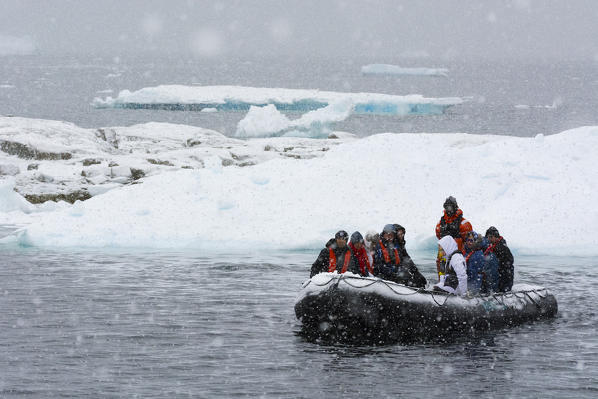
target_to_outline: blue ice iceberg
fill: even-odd
[[[263,107],[272,104],[280,111],[305,112],[316,110],[341,101],[351,101],[354,105],[353,114],[398,115],[440,115],[448,108],[462,103],[463,99],[457,97],[441,98],[426,98],[420,95],[408,95],[404,96],[376,93],[351,93],[301,89],[269,88],[260,88],[237,86],[197,86],[163,85],[161,86],[144,88],[134,92],[122,90],[116,98],[108,97],[104,99],[96,98],[92,104],[98,108],[147,109],[199,111],[206,109],[215,109],[221,111],[248,111],[251,106]]]

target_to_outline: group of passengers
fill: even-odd
[[[436,235],[439,240],[437,262],[438,281],[434,286],[434,290],[440,290],[459,295],[510,291],[513,284],[514,268],[512,254],[498,230],[492,226],[487,229],[485,236],[476,233],[469,222],[464,218],[455,198],[450,195],[444,203],[444,213],[436,227]],[[360,232],[356,231],[349,237],[346,231],[340,230],[327,243],[312,266],[310,277],[322,272],[333,272],[344,273],[348,271],[363,276],[374,276],[411,287],[424,288],[427,282],[414,263],[405,248],[405,228],[398,224],[386,224],[380,234],[373,233],[367,234],[365,240]]]
[[[405,229],[397,224],[387,224],[380,234],[368,234],[367,239],[367,245],[361,233],[357,231],[352,234],[348,243],[348,233],[343,230],[338,231],[333,239],[329,240],[312,266],[310,277],[322,272],[333,272],[344,273],[348,271],[363,276],[377,276],[387,280],[414,287],[423,288],[426,284],[426,279],[419,271],[405,249]]]

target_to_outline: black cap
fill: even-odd
[[[351,236],[350,241],[353,243],[364,242],[364,241],[363,237],[359,231],[355,231]]]
[[[458,207],[457,201],[453,196],[449,196],[445,201],[443,205],[444,209],[445,208],[450,205],[452,205],[455,211]]]
[[[335,234],[335,239],[343,238],[346,239],[348,238],[348,233],[342,229]]]
[[[500,234],[496,227],[492,226],[488,228],[485,234],[485,237],[489,237],[492,236],[496,237],[500,237]]]
[[[399,224],[393,224],[395,233],[397,233],[402,230],[405,234],[406,231],[404,227]]]

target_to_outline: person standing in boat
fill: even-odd
[[[498,292],[506,292],[511,290],[514,278],[514,258],[504,239],[500,234],[496,227],[492,226],[487,230],[485,235],[489,242],[489,245],[485,252],[485,255],[491,253],[495,254],[498,259]]]
[[[444,213],[435,228],[437,238],[440,239],[446,235],[453,237],[457,244],[460,251],[463,251],[463,242],[468,233],[473,230],[470,222],[464,218],[462,210],[458,206],[456,199],[450,195],[445,201],[443,205]]]
[[[463,251],[463,241],[469,232],[473,231],[471,223],[464,218],[462,210],[458,206],[456,199],[452,196],[449,196],[445,201],[443,205],[444,211],[443,215],[437,224],[435,230],[437,238],[440,239],[446,236],[450,236],[454,238],[458,246],[459,251]],[[443,261],[439,256],[437,259],[437,270],[439,277],[439,282],[442,277],[441,265]]]
[[[310,278],[317,274],[324,272],[332,272],[336,271],[342,273],[349,271],[358,274],[360,270],[353,260],[351,250],[347,244],[348,234],[345,230],[340,230],[335,235],[334,239],[329,240],[324,249],[322,249],[318,257],[311,267]]]
[[[359,231],[355,231],[351,236],[349,244],[353,257],[354,264],[358,266],[360,276],[366,276],[373,275],[373,269],[370,262],[365,246],[364,238]]]
[[[396,246],[401,260],[398,272],[399,277],[403,276],[402,279],[407,281],[403,284],[423,288],[427,283],[426,278],[422,275],[406,250],[406,242],[405,237],[406,231],[404,227],[398,224],[394,224],[395,238],[395,246]]]
[[[458,295],[466,295],[468,287],[467,284],[467,276],[466,263],[462,253],[459,250],[456,242],[453,237],[448,235],[441,238],[438,243],[439,247],[439,252],[446,256],[447,262],[442,266],[443,270],[443,275],[441,275],[440,282],[433,286],[435,290],[441,290]]]
[[[467,283],[468,291],[473,294],[478,294],[482,291],[486,261],[482,249],[482,245],[483,237],[472,231],[467,236],[465,240],[463,254],[466,262],[467,278]]]

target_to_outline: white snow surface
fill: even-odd
[[[362,66],[361,71],[363,75],[399,75],[422,76],[440,76],[444,77],[448,76],[448,69],[444,68],[404,67],[388,64],[370,64]]]
[[[214,252],[265,249],[319,249],[339,229],[355,231],[381,230],[386,223],[399,223],[407,228],[408,249],[434,249],[436,241],[433,231],[442,211],[442,204],[447,196],[453,195],[476,231],[483,233],[491,225],[496,226],[515,252],[533,254],[598,255],[597,224],[598,182],[598,127],[581,127],[550,136],[539,135],[531,138],[453,133],[437,134],[378,134],[361,139],[341,134],[338,140],[286,138],[235,140],[205,129],[165,124],[145,124],[111,130],[131,139],[114,149],[120,164],[141,163],[142,154],[153,150],[175,165],[187,164],[195,157],[202,162],[191,169],[169,166],[150,165],[148,176],[130,184],[111,184],[104,193],[71,205],[30,207],[12,188],[20,175],[3,177],[0,186],[0,224],[26,226],[13,236],[3,239],[26,245],[57,247],[125,247],[200,248]],[[60,140],[39,140],[39,145],[56,150],[76,146],[81,156],[99,152],[107,143],[101,139],[96,143],[93,131],[51,121],[28,122],[24,119],[4,118],[17,120],[11,130],[19,129],[32,141],[30,125],[60,130]],[[211,138],[208,144],[182,148],[180,143],[202,132]],[[256,164],[240,167],[239,163],[225,163],[223,157],[232,151]],[[54,165],[56,175],[60,176],[60,169],[74,167],[69,160]],[[287,157],[287,147],[295,155]],[[104,163],[90,167],[105,168]],[[139,137],[139,145],[131,137]]]
[[[0,176],[14,176],[14,187],[20,194],[66,194],[83,190],[94,195],[134,182],[134,170],[142,172],[144,176],[151,176],[170,171],[204,168],[207,163],[218,163],[228,166],[248,166],[278,157],[309,158],[323,155],[326,150],[344,141],[354,139],[353,135],[335,132],[336,139],[311,140],[300,138],[291,138],[240,140],[227,137],[215,131],[197,127],[164,123],[148,123],[126,127],[87,129],[65,122],[13,117],[0,117]]]
[[[162,85],[154,87],[147,87],[136,91],[122,90],[116,98],[108,97],[104,99],[94,98],[93,105],[99,108],[108,107],[121,107],[128,104],[226,104],[241,103],[257,105],[279,104],[291,105],[305,102],[329,104],[345,101],[352,101],[358,113],[360,109],[368,113],[381,113],[399,115],[406,115],[411,112],[409,105],[432,105],[442,108],[463,103],[463,99],[457,97],[437,98],[426,98],[419,94],[403,95],[396,95],[377,93],[356,93],[324,91],[312,89],[262,88],[238,86],[195,86],[173,85]]]

